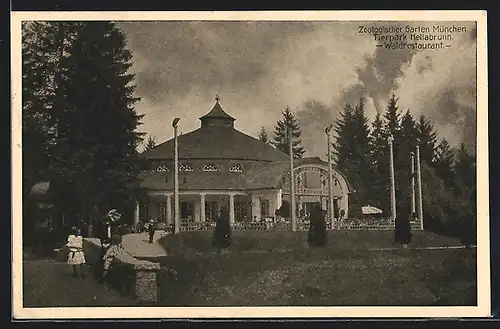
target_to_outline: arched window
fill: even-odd
[[[204,169],[203,167],[203,171],[212,172],[217,172],[218,170],[218,169],[217,165],[211,164],[205,164]]]
[[[164,165],[158,165],[156,169],[157,172],[165,172],[169,171],[169,170],[168,166]]]
[[[190,172],[194,171],[194,170],[191,165],[192,164],[186,163],[182,164],[179,168],[179,171],[184,172]]]
[[[243,169],[241,165],[239,164],[235,165],[230,166],[229,171],[232,172],[243,172]]]

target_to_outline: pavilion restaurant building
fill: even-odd
[[[180,223],[215,221],[221,205],[227,204],[231,223],[259,221],[263,219],[274,218],[277,210],[284,204],[288,206],[290,197],[289,156],[271,145],[236,130],[234,126],[235,119],[225,112],[217,100],[212,110],[200,118],[201,125],[198,129],[178,136]],[[141,154],[146,166],[140,176],[141,196],[136,206],[135,222],[151,219],[168,224],[173,223],[174,195],[174,154],[175,140],[171,139]],[[314,202],[321,202],[325,210],[328,206],[328,164],[320,159],[315,157],[294,160],[294,169],[296,212],[298,218],[307,216]],[[349,195],[352,191],[346,179],[341,172],[333,168],[332,173],[332,192],[335,218],[348,217]]]

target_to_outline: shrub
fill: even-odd
[[[311,213],[309,230],[308,235],[308,242],[310,246],[325,246],[327,242],[327,237],[325,215],[325,211],[321,208],[321,204],[317,202],[314,205]]]
[[[231,229],[228,210],[226,206],[222,206],[219,215],[217,219],[216,224],[213,235],[212,245],[218,249],[227,249],[231,244]]]
[[[395,242],[397,242],[401,244],[409,244],[412,240],[411,226],[409,218],[409,216],[400,215],[396,217],[395,228],[395,235],[394,233]]]
[[[286,218],[290,218],[290,205],[288,201],[287,200],[283,200],[281,205],[278,211],[279,215],[280,216]]]

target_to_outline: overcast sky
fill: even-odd
[[[303,144],[309,156],[324,156],[326,150],[324,129],[336,116],[346,102],[354,105],[361,96],[365,98],[368,116],[373,117],[377,111],[383,111],[391,94],[396,93],[401,109],[410,109],[417,116],[423,113],[429,117],[440,135],[456,146],[462,141],[471,147],[475,145],[476,121],[476,35],[474,23],[454,23],[455,26],[467,26],[467,33],[455,33],[448,49],[423,51],[389,50],[379,47],[371,34],[359,34],[359,25],[373,26],[373,23],[355,22],[123,22],[118,24],[127,35],[128,46],[133,52],[137,86],[136,94],[143,99],[137,106],[138,112],[146,114],[141,130],[155,137],[158,143],[173,137],[171,122],[174,117],[181,117],[180,131],[186,133],[200,127],[198,118],[213,108],[215,95],[219,93],[221,106],[236,119],[235,128],[255,137],[263,125],[272,136],[272,127],[281,117],[281,112],[287,105],[295,112],[303,131]],[[431,24],[384,22],[377,26],[418,26]]]

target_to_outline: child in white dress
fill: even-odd
[[[83,238],[81,234],[81,230],[76,227],[72,227],[72,234],[69,235],[67,241],[66,246],[69,250],[68,257],[68,261],[67,259],[68,264],[72,265],[73,270],[72,275],[73,277],[77,277],[77,267],[80,266],[80,275],[85,278],[85,274],[84,267],[86,262],[85,257],[83,250]]]

